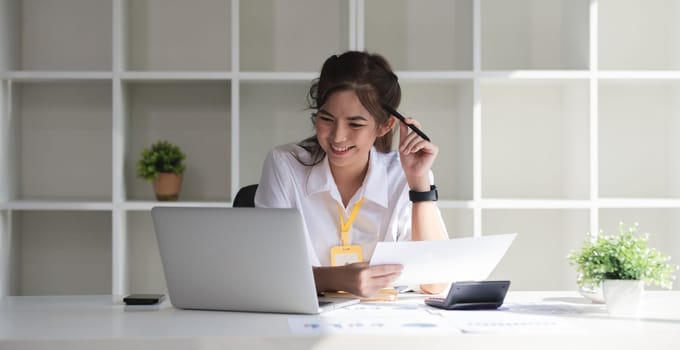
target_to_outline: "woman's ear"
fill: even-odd
[[[395,124],[396,120],[394,117],[390,116],[390,117],[387,122],[380,126],[378,132],[378,137],[382,137],[383,136],[392,130]]]

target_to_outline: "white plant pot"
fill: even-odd
[[[637,280],[605,280],[603,284],[603,293],[609,314],[613,316],[636,316],[637,314],[644,290],[644,282]]]
[[[580,286],[578,290],[580,294],[588,299],[593,303],[598,304],[604,304],[605,302],[603,292],[602,283],[600,283],[595,287]]]

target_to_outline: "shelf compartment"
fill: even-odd
[[[489,209],[482,211],[482,225],[483,235],[509,233],[517,233],[517,236],[506,254],[492,274],[489,279],[507,279],[512,280],[512,290],[576,290],[576,270],[570,266],[566,257],[571,250],[579,247],[589,230],[589,210],[574,209],[564,210],[547,209],[529,210],[501,210]]]
[[[475,203],[471,200],[454,200],[440,199],[438,202],[438,207],[440,208],[453,209],[471,209],[475,207]]]
[[[70,211],[92,211],[113,210],[113,204],[110,202],[93,202],[71,201],[40,201],[14,200],[16,201],[0,202],[0,210],[41,210],[45,211],[49,210]]]
[[[318,72],[325,60],[332,54],[343,52],[349,49],[349,2],[341,0],[249,0],[240,2],[240,71],[285,71]],[[304,20],[299,16],[305,12]]]
[[[526,80],[530,79],[537,80],[579,80],[590,79],[592,75],[590,71],[582,70],[557,71],[555,70],[513,70],[511,71],[485,71],[479,72],[478,76],[483,80]]]
[[[20,237],[15,228],[19,227],[10,210],[1,209],[0,212],[0,244],[2,244],[0,258],[0,286],[3,298],[9,295],[19,295],[19,274],[20,242]]]
[[[313,72],[239,72],[238,76],[241,81],[248,82],[260,82],[264,81],[271,82],[277,82],[275,81],[283,82],[300,81],[308,83],[319,77],[319,71]]]
[[[677,137],[680,131],[680,83],[673,81],[633,80],[602,81],[599,86],[599,119],[600,197],[660,198],[680,198],[680,141]]]
[[[11,98],[11,82],[0,81],[0,100],[3,105],[3,111],[0,115],[0,203],[5,203],[17,197],[18,179],[18,175],[19,155],[17,150],[19,143],[19,133],[16,127],[18,116],[13,116],[11,112],[11,105],[17,101]]]
[[[220,208],[231,207],[231,202],[225,202],[203,201],[196,202],[178,201],[171,202],[167,201],[166,202],[154,201],[127,201],[122,204],[121,209],[131,211],[150,211],[154,207],[158,206],[167,207],[201,207]]]
[[[482,163],[482,198],[559,199],[589,199],[589,82],[576,80],[523,80],[501,81],[489,80],[481,83]]]
[[[26,83],[14,84],[12,92],[13,108],[13,117],[16,121],[15,126],[18,137],[17,146],[13,151],[18,155],[18,199],[25,200],[84,201],[110,201],[112,182],[112,93],[110,82],[89,82],[67,83]]]
[[[534,70],[557,69],[572,70],[576,69],[587,70],[589,66],[589,0],[553,0],[543,1],[525,0],[510,1],[500,0],[482,0],[481,5],[481,66],[483,70],[506,70],[527,69]]]
[[[450,0],[396,0],[371,0],[365,2],[365,47],[367,51],[380,53],[385,56],[392,65],[392,69],[405,70],[473,70],[473,0]],[[423,52],[437,52],[432,55],[424,55]]]
[[[450,238],[464,238],[473,236],[474,228],[474,213],[472,209],[460,209],[442,208],[440,205],[440,211],[448,232]]]
[[[478,206],[485,209],[589,209],[592,205],[590,200],[563,200],[541,199],[537,200],[525,199],[482,199],[475,204]]]
[[[129,293],[163,293],[167,295],[167,287],[156,237],[150,212],[131,211],[126,213],[127,221],[127,238],[128,266],[130,267],[129,282]]]
[[[180,0],[126,0],[128,24],[126,35],[127,45],[126,69],[133,71],[219,71],[226,72],[231,70],[231,2],[223,0],[199,0],[188,2]]]
[[[639,222],[637,234],[649,233],[649,246],[658,250],[664,255],[670,256],[673,264],[680,265],[680,208],[623,208],[621,209],[599,209],[599,228],[607,235],[614,235],[618,234],[619,223],[622,222],[627,227]],[[680,290],[680,286],[677,281],[680,276],[680,272],[676,271],[676,282],[672,288],[675,290]],[[658,287],[646,286],[645,289],[661,289]]]
[[[70,82],[103,81],[109,81],[113,79],[113,72],[81,71],[11,71],[3,74],[2,78],[16,82]]]
[[[241,101],[240,130],[240,142],[239,165],[240,187],[250,184],[259,183],[262,166],[268,152],[273,148],[279,145],[298,142],[314,134],[314,129],[310,118],[312,113],[308,108],[307,97],[309,90],[310,82],[243,82],[240,88]]]
[[[11,7],[15,12],[16,23],[12,35],[15,35],[16,49],[13,60],[13,70],[92,71],[112,71],[112,0],[72,0],[52,1],[30,0],[9,0],[15,3]]]
[[[449,81],[415,81],[401,82],[402,92],[402,102],[399,108],[400,113],[407,117],[412,117],[422,123],[423,130],[440,149],[436,160],[433,166],[433,172],[441,199],[471,200],[473,196],[473,166],[472,155],[473,151],[472,112],[473,107],[472,88],[472,81],[467,80]],[[396,131],[394,139],[395,150],[398,146],[399,131]]]
[[[607,0],[599,0],[598,34],[599,68],[607,70],[680,70],[680,24],[677,19],[677,15],[680,11],[680,2],[669,0],[631,0],[627,1]]]
[[[680,199],[660,199],[656,198],[652,199],[642,198],[601,198],[598,199],[598,206],[601,208],[668,208],[675,208],[680,209]]]
[[[180,197],[181,201],[228,201],[230,197],[231,99],[230,82],[197,81],[180,83],[170,82],[156,82],[150,83],[130,82],[124,83],[124,106],[127,135],[125,154],[125,171],[126,200],[155,200],[151,184],[136,176],[136,164],[144,148],[149,148],[157,140],[166,140],[180,147],[187,156],[185,173]]]
[[[122,80],[129,82],[174,82],[197,81],[224,81],[229,80],[234,76],[230,73],[226,72],[219,72],[203,71],[199,72],[195,71],[191,72],[187,71],[132,71],[134,72],[127,71],[121,73]]]
[[[17,261],[17,281],[16,295],[65,295],[88,294],[110,294],[112,280],[111,211],[89,211],[85,212],[71,211],[14,211],[12,217],[13,227],[19,250],[15,252]]]

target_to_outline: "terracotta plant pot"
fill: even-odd
[[[156,197],[158,201],[176,201],[178,200],[183,178],[183,176],[172,173],[161,173],[159,178],[153,181],[153,187]]]

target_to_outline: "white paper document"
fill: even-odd
[[[465,333],[500,333],[523,334],[556,334],[577,333],[581,330],[568,321],[557,317],[541,315],[517,314],[510,311],[483,311],[444,313],[444,317],[451,321],[454,326]]]
[[[359,320],[355,318],[321,317],[316,317],[292,317],[288,319],[289,331],[295,335],[304,335],[317,336],[327,334],[364,334],[373,335],[378,334],[413,335],[433,334],[444,335],[462,333],[453,323],[440,317],[432,316],[424,318],[382,318],[373,316]]]
[[[443,318],[439,312],[433,313],[431,309],[422,304],[383,303],[362,303],[324,313],[320,315],[308,316],[296,316],[288,318],[288,325],[291,333],[297,335],[311,335],[316,336],[326,334],[397,334],[401,335],[408,334],[416,335],[433,334],[445,335],[461,333],[454,323],[447,319]]]
[[[443,241],[413,241],[391,242],[378,242],[376,248],[370,261],[370,265],[391,264],[400,264],[404,266],[400,277],[395,281],[395,285],[421,284],[428,283],[446,283],[458,281],[467,281],[486,280],[501,260],[516,236],[516,233],[453,239]]]

